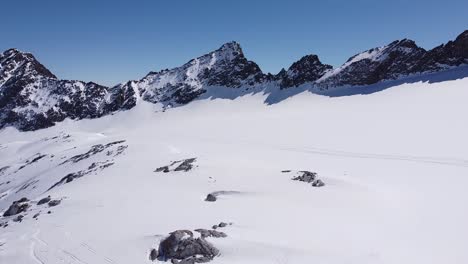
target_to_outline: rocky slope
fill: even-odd
[[[110,112],[127,107],[127,90],[115,88],[111,89],[91,82],[87,83],[79,81],[60,80],[34,58],[32,54],[21,52],[15,49],[10,49],[0,55],[0,128],[9,125],[14,126],[21,130],[34,130],[51,126],[56,122],[69,118],[76,119],[100,117]]]
[[[192,60],[180,67],[150,73],[140,80],[126,82],[110,88],[90,82],[60,80],[30,54],[11,49],[0,54],[0,127],[13,126],[21,130],[33,130],[49,127],[66,118],[77,119],[100,117],[113,112],[132,108],[141,100],[161,104],[165,107],[183,105],[218,88],[238,89],[234,92],[239,96],[254,90],[263,90],[267,87],[276,87],[280,90],[305,85],[309,88],[331,89],[336,87],[369,85],[385,80],[395,79],[405,76],[448,69],[468,63],[468,31],[465,31],[454,40],[428,51],[416,45],[414,41],[406,39],[395,41],[385,46],[371,49],[354,56],[341,66],[335,69],[321,62],[317,55],[307,55],[276,75],[264,74],[257,64],[247,59],[238,43],[232,42],[222,45],[219,49]]]

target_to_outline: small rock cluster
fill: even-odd
[[[192,169],[193,169],[196,158],[190,158],[188,159],[180,160],[172,162],[170,165],[163,166],[156,169],[154,172],[160,172],[167,173],[171,171],[182,171],[186,172],[191,170]]]
[[[14,222],[22,222],[27,213],[34,204],[34,203],[25,197],[13,202],[9,207],[3,214],[3,217],[11,217],[15,217],[10,219]],[[60,204],[62,200],[56,199],[52,199],[49,195],[39,200],[35,205],[40,206],[47,205],[50,209],[50,207],[54,207]],[[8,221],[3,221],[5,222],[0,222],[0,227],[8,227]],[[34,214],[33,219],[37,220],[40,214],[40,210],[38,213]],[[48,210],[48,214],[52,213]]]
[[[309,183],[314,187],[323,187],[325,184],[322,180],[317,177],[317,173],[308,171],[298,171],[297,174],[297,176],[293,177],[292,180],[304,182]],[[292,171],[290,171],[283,171],[283,173],[288,173]]]

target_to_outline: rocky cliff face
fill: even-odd
[[[192,60],[177,68],[148,73],[142,80],[125,82],[110,88],[90,82],[60,80],[30,54],[21,52],[15,49],[10,49],[0,54],[0,128],[7,126],[14,126],[21,130],[34,130],[51,126],[67,118],[75,119],[96,118],[116,111],[131,109],[141,100],[161,104],[166,107],[186,104],[206,93],[211,89],[224,88],[235,89],[241,95],[253,88],[260,90],[266,87],[276,87],[280,90],[305,85],[312,88],[331,89],[335,87],[369,85],[385,80],[395,79],[409,75],[444,70],[468,63],[468,31],[465,31],[454,40],[428,51],[417,46],[414,41],[406,39],[395,41],[385,46],[371,49],[353,56],[340,67],[334,69],[329,65],[323,64],[316,55],[307,55],[291,65],[287,71],[283,69],[278,75],[264,74],[256,63],[247,59],[238,43],[230,42],[222,45],[219,49]]]
[[[298,61],[292,64],[288,70],[289,71],[281,71],[278,75],[278,79],[280,80],[280,84],[281,88],[295,87],[308,82],[313,82],[317,80],[321,77],[327,72],[331,71],[334,68],[330,65],[322,64],[317,55],[308,55],[303,57]]]
[[[318,82],[321,86],[332,87],[348,85],[366,85],[371,84],[388,79],[395,79],[401,76],[413,73],[419,62],[426,52],[425,50],[419,47],[412,40],[402,39],[404,40],[395,41],[385,46],[368,50],[352,57],[344,64],[340,67],[329,72],[321,78]]]
[[[439,46],[427,52],[420,62],[418,66],[418,71],[437,71],[445,69],[462,65],[468,63],[468,29],[458,36],[455,40]]]
[[[87,83],[79,81],[60,80],[34,58],[32,54],[24,53],[11,48],[0,55],[0,128],[9,125],[14,126],[21,130],[34,130],[51,126],[56,122],[62,121],[66,118],[78,119],[99,117],[108,113],[125,107],[124,98],[129,96],[125,91],[115,88],[111,89],[91,82]]]
[[[164,70],[159,72],[151,72],[141,80],[127,83],[124,88],[128,89],[129,86],[133,86],[139,93],[144,100],[155,103],[161,103],[165,105],[175,105],[186,104],[206,92],[206,87],[227,87],[235,89],[241,87],[255,85],[264,81],[266,78],[256,63],[246,59],[239,44],[235,42],[231,42],[225,44],[217,50],[192,60],[180,67],[168,70]]]

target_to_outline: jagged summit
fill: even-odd
[[[11,78],[23,78],[28,77],[31,79],[38,77],[54,78],[58,78],[54,75],[45,67],[30,53],[21,52],[17,49],[12,49],[7,50],[0,55],[0,87],[4,84]]]
[[[187,63],[179,67],[167,70],[156,72],[152,72],[140,80],[133,83],[135,88],[143,99],[155,103],[161,103],[165,105],[173,105],[184,104],[189,102],[205,92],[208,87],[222,86],[224,87],[237,88],[246,85],[252,86],[262,81],[265,77],[257,64],[246,59],[238,42],[228,42],[216,50],[191,60]],[[124,86],[123,89],[129,89]]]
[[[91,82],[60,80],[36,59],[32,54],[22,52],[16,49],[9,49],[0,54],[0,128],[7,126],[14,126],[22,130],[34,130],[51,126],[67,118],[77,119],[98,117],[120,110],[131,109],[141,100],[160,104],[164,107],[183,105],[201,97],[207,98],[227,89],[231,98],[253,91],[279,91],[301,86],[312,91],[344,87],[361,86],[421,73],[439,71],[468,64],[468,31],[464,31],[454,40],[428,51],[418,46],[413,40],[405,39],[394,41],[384,46],[370,49],[350,57],[342,66],[335,69],[321,62],[317,55],[307,55],[292,64],[287,70],[283,69],[276,75],[264,74],[256,63],[246,58],[239,43],[233,41],[225,43],[215,50],[191,60],[179,67],[149,73],[140,80],[126,82],[110,88]]]
[[[243,55],[243,52],[241,46],[238,42],[234,41],[230,41],[230,42],[225,43],[216,51],[225,52],[236,52]]]
[[[281,80],[280,86],[283,88],[298,86],[307,82],[313,82],[321,77],[328,71],[332,70],[334,68],[330,65],[322,64],[317,55],[311,54],[303,57],[298,61],[293,63],[289,68],[288,71],[279,72],[279,76]]]
[[[355,55],[348,59],[343,65],[324,75],[318,82],[322,86],[331,87],[349,85],[366,85],[375,83],[382,80],[393,79],[398,78],[399,76],[411,74],[417,67],[419,62],[426,52],[424,49],[417,46],[414,41],[407,39],[395,41],[387,45],[380,47],[371,49]]]

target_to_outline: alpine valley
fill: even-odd
[[[0,53],[0,263],[11,264],[114,264],[141,263],[284,264],[288,263],[457,264],[468,263],[468,194],[465,188],[468,184],[468,30],[454,40],[429,50],[418,47],[413,40],[403,39],[354,55],[338,68],[323,63],[317,55],[307,55],[276,74],[264,73],[256,63],[247,59],[238,42],[230,42],[179,67],[150,73],[139,80],[132,80],[110,87],[91,82],[59,79],[31,54],[12,49]]]

